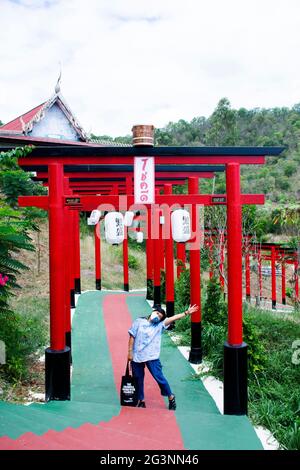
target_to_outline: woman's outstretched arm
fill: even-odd
[[[199,308],[199,306],[197,306],[196,304],[192,306],[190,304],[189,308],[184,312],[179,314],[177,314],[171,317],[167,317],[164,321],[165,326],[167,326],[179,319],[180,319],[188,315],[191,315],[196,312]]]

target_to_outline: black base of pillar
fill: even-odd
[[[247,415],[248,409],[248,401],[247,374],[248,370],[247,361],[247,351],[248,347],[246,343],[243,343],[239,346],[232,346],[225,342],[224,347],[224,414],[233,415]]]
[[[147,288],[146,299],[151,300],[153,300],[153,280],[151,279],[147,279]]]
[[[170,317],[174,316],[174,301],[166,301],[166,313],[167,317]],[[168,330],[169,331],[173,330],[175,326],[175,324],[174,322],[170,324]]]
[[[153,302],[154,300],[154,305],[160,305],[161,303],[161,287],[159,286],[154,286],[154,297]]]
[[[127,291],[128,293],[129,289],[129,284],[124,284],[124,291]]]
[[[247,294],[246,297],[246,301],[249,302],[251,301],[251,296]]]
[[[282,304],[285,305],[286,305],[286,298],[282,298]]]
[[[46,401],[55,400],[70,400],[70,348],[65,346],[65,350],[57,351],[47,348],[45,351],[45,389],[45,397]]]
[[[171,317],[174,316],[174,301],[166,301],[166,311],[167,317]]]
[[[71,351],[71,331],[69,331],[65,333],[66,348],[67,347],[69,347]]]
[[[276,300],[272,300],[272,309],[276,309]]]
[[[201,322],[191,322],[191,348],[189,356],[189,362],[193,363],[194,364],[200,364],[202,361],[202,327]]]
[[[96,290],[101,290],[101,279],[96,279]]]
[[[72,289],[70,291],[70,308],[75,308],[75,291],[76,290]]]
[[[70,349],[70,364],[72,364],[72,353],[71,336],[71,331],[69,331],[65,333],[65,337],[66,347],[69,347]]]
[[[81,279],[79,278],[75,278],[75,294],[81,294]]]

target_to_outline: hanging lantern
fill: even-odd
[[[190,215],[188,211],[183,209],[179,209],[174,211],[171,215],[172,237],[176,242],[184,242],[188,241],[191,237],[191,230]]]
[[[123,242],[124,238],[124,222],[123,215],[119,212],[109,212],[105,217],[105,235],[107,243],[114,245],[117,245]]]
[[[130,227],[132,225],[134,214],[134,212],[130,211],[126,211],[124,217],[124,225],[128,227]]]
[[[87,220],[88,225],[95,225],[99,222],[101,215],[101,211],[97,210],[93,210],[91,213],[90,217]]]
[[[137,243],[142,243],[144,238],[144,236],[143,232],[139,231],[140,232],[136,232],[136,239]]]

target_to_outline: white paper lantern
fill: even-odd
[[[188,241],[191,237],[191,230],[190,215],[188,211],[183,209],[179,209],[174,211],[171,215],[172,237],[176,242],[184,242]]]
[[[87,220],[88,225],[95,225],[99,222],[101,215],[101,211],[97,210],[93,210],[91,213],[90,217]]]
[[[122,243],[124,239],[124,222],[123,215],[119,212],[109,212],[105,217],[105,235],[107,243],[114,245]]]
[[[143,241],[144,236],[143,232],[139,231],[140,232],[136,232],[136,239],[137,243],[142,243]]]
[[[134,214],[134,212],[132,211],[126,211],[124,217],[124,225],[128,227],[132,225]]]

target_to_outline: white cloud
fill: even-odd
[[[299,76],[300,16],[300,3],[296,0],[229,0],[225,2],[221,0],[136,0],[0,0],[1,27],[0,32],[0,119],[5,122],[37,105],[51,96],[59,71],[59,61],[63,62],[62,93],[86,130],[99,134],[119,135],[129,133],[134,123],[152,123],[158,127],[165,125],[168,121],[210,114],[221,97],[227,96],[234,107],[257,107],[290,106],[299,101],[300,80]]]

